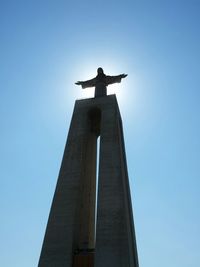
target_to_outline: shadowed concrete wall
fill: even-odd
[[[95,267],[108,267],[112,266],[119,267],[138,267],[138,259],[137,254],[135,234],[133,221],[131,200],[130,193],[127,169],[124,142],[122,124],[120,115],[116,99],[114,96],[110,96],[110,103],[102,108],[101,130],[100,149],[99,176],[98,194],[97,213],[96,243],[95,254]]]
[[[93,267],[105,267],[109,266],[122,267],[138,267],[138,263],[135,236],[132,214],[131,202],[125,155],[123,135],[120,115],[115,95],[81,100],[76,101],[61,167],[48,222],[38,267],[73,267],[73,260],[75,265],[80,266]],[[97,138],[100,133],[100,146],[99,179],[97,207],[97,223],[95,228],[96,186],[96,160]],[[85,251],[90,254],[94,258],[89,258],[81,265],[84,260]],[[84,251],[82,255],[74,260],[74,256],[79,254]]]

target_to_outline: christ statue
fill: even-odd
[[[95,97],[106,96],[107,94],[107,86],[111,84],[118,83],[120,83],[122,78],[124,78],[128,75],[126,74],[122,74],[115,76],[111,76],[105,75],[103,70],[102,68],[98,68],[97,71],[97,76],[94,78],[90,80],[84,81],[79,81],[74,84],[80,85],[82,86],[82,90],[83,89],[90,87],[95,87]]]

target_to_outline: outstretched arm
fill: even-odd
[[[84,89],[88,87],[94,87],[96,83],[96,79],[95,78],[90,80],[84,81],[79,81],[74,84],[79,85],[83,86],[82,87],[82,89]]]
[[[116,83],[120,83],[123,78],[127,77],[128,74],[119,74],[121,75],[113,76],[106,76],[106,81],[107,85],[110,84]]]

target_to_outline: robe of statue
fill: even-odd
[[[120,83],[122,78],[124,78],[128,75],[126,74],[122,74],[115,76],[111,76],[105,75],[102,68],[98,68],[97,73],[98,73],[96,77],[90,80],[84,81],[80,81],[76,82],[77,85],[81,85],[83,89],[90,87],[95,87],[95,97],[98,97],[107,95],[107,87],[108,85],[116,83]]]

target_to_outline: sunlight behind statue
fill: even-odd
[[[106,96],[107,94],[107,86],[111,84],[118,83],[120,83],[122,78],[124,78],[128,75],[126,74],[122,74],[115,76],[111,76],[105,75],[103,70],[102,68],[98,68],[97,71],[97,76],[94,78],[90,80],[84,81],[79,81],[74,84],[79,85],[81,85],[83,90],[84,89],[90,87],[95,87],[95,97]]]

